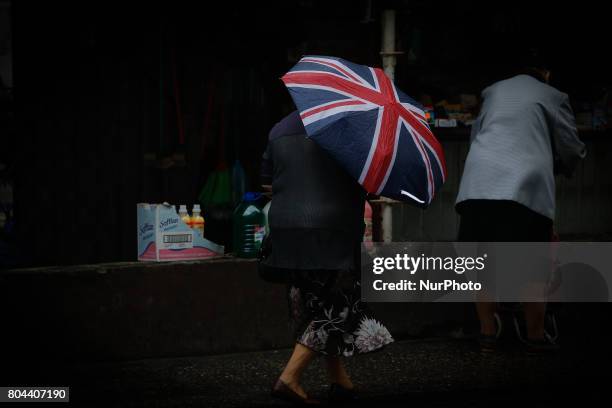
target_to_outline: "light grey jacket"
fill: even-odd
[[[578,137],[568,95],[528,75],[519,75],[491,85],[482,92],[483,104],[479,115],[472,127],[470,150],[467,157],[456,203],[471,199],[511,200],[522,204],[542,215],[554,220],[555,208],[555,182],[553,170],[554,163],[567,175],[571,175],[579,160],[585,157],[585,147]]]

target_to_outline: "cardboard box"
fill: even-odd
[[[179,217],[174,206],[167,204],[158,204],[138,203],[137,208],[138,261],[167,261],[204,259],[224,255],[224,247],[214,243],[202,237],[199,231],[188,227]]]

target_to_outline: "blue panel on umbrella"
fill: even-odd
[[[401,191],[408,193],[422,201],[427,201],[427,173],[419,151],[412,139],[410,132],[402,125],[398,142],[398,153],[395,160],[394,166],[385,186],[383,195],[400,200],[405,200],[412,198]],[[425,204],[412,199],[417,205],[421,205]]]
[[[323,149],[331,153],[354,178],[358,179],[368,156],[376,122],[377,110],[366,112],[360,112],[358,118],[353,118],[354,113],[344,113],[345,118],[340,120],[329,118],[306,127],[308,133],[315,125],[317,126],[321,123],[328,126],[324,132],[317,132],[312,134],[311,138],[317,142]]]
[[[408,103],[422,110],[425,108],[418,102],[404,93],[400,89],[396,88],[396,89],[400,102],[404,103]]]
[[[345,100],[350,98],[335,92],[325,90],[302,88],[292,88],[290,92],[292,93],[292,97],[300,101],[296,106],[300,112],[302,112],[311,108],[333,100]]]

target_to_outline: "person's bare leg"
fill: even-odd
[[[347,389],[353,389],[354,387],[352,382],[340,358],[335,356],[326,357],[326,362],[329,379],[331,383],[335,383]]]
[[[497,331],[496,322],[495,320],[496,304],[495,302],[476,302],[476,308],[478,316],[480,323],[480,330],[481,334],[487,336],[496,335]]]
[[[544,340],[544,327],[546,307],[546,302],[530,302],[523,304],[527,329],[527,338],[530,340]]]
[[[315,352],[304,346],[298,343],[295,344],[294,350],[288,362],[280,376],[280,380],[282,381],[302,397],[307,398],[307,395],[300,385],[301,376],[304,370],[315,356]]]

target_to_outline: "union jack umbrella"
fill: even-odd
[[[420,104],[399,90],[381,69],[355,64],[335,57],[317,56],[305,56],[287,73],[281,78],[287,87],[299,111],[308,136],[333,157],[370,193],[410,202],[423,207],[428,205],[447,177],[443,150],[429,128]]]

